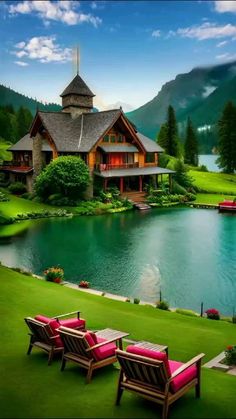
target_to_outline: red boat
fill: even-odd
[[[224,200],[224,201],[219,203],[218,206],[219,204],[219,210],[222,211],[236,211],[236,200]]]

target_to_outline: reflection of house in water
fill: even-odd
[[[19,180],[26,183],[28,190],[32,189],[34,179],[51,160],[63,155],[76,155],[81,157],[89,167],[92,178],[99,180],[104,189],[110,186],[117,186],[122,194],[134,191],[142,193],[145,184],[149,183],[151,178],[156,183],[162,174],[167,174],[171,182],[172,171],[158,166],[158,155],[164,150],[153,141],[140,133],[127,118],[121,109],[98,112],[93,112],[93,99],[94,95],[79,75],[77,74],[61,95],[62,99],[62,112],[48,112],[38,111],[35,116],[29,132],[9,149],[13,154],[13,161],[8,165],[3,165],[2,170],[9,174],[11,180]],[[92,197],[93,191],[93,182],[88,192]]]

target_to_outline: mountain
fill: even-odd
[[[107,110],[115,109],[119,109],[121,107],[123,111],[127,113],[128,112],[132,111],[134,108],[133,106],[124,102],[118,101],[116,103],[108,105],[106,107]]]
[[[0,106],[3,106],[12,105],[16,112],[21,106],[28,109],[32,114],[33,115],[36,113],[37,109],[48,111],[59,111],[61,110],[61,106],[57,104],[54,103],[44,104],[32,98],[30,98],[13,90],[10,88],[0,84]]]
[[[163,85],[159,93],[149,102],[134,111],[126,113],[127,117],[133,122],[140,131],[151,138],[155,139],[161,125],[166,119],[167,109],[169,105],[173,106],[175,110],[181,136],[184,137],[184,130],[188,116],[192,119],[194,126],[198,129],[200,148],[201,152],[210,152],[212,147],[217,144],[216,124],[227,101],[231,100],[236,103],[236,60],[235,62],[227,63],[216,66],[201,68],[195,68],[188,73],[178,75],[175,79]],[[208,126],[207,132],[210,133],[208,142],[208,135],[202,135],[202,130],[204,126]]]

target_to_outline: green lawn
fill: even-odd
[[[205,204],[216,204],[216,205],[220,202],[224,201],[224,199],[230,200],[231,198],[232,200],[236,197],[232,195],[222,194],[212,194],[208,193],[208,194],[199,193],[195,196],[197,197],[194,203]]]
[[[7,193],[7,194],[10,199],[9,201],[3,202],[0,203],[0,210],[2,214],[10,217],[14,217],[18,214],[21,213],[25,213],[34,211],[39,212],[45,210],[45,209],[50,210],[56,210],[60,209],[57,207],[53,207],[53,206],[24,199],[14,195],[10,194]],[[5,190],[4,193],[6,193],[7,192]]]
[[[206,353],[205,362],[223,350],[226,345],[235,343],[236,335],[236,325],[225,322],[190,317],[179,314],[161,311],[151,307],[119,302],[81,292],[58,285],[38,280],[15,272],[0,266],[0,297],[2,312],[0,328],[2,361],[1,370],[1,417],[6,418],[73,418],[77,417],[96,418],[159,418],[161,409],[152,403],[125,392],[120,407],[114,406],[115,393],[118,379],[118,371],[116,367],[110,366],[94,373],[92,384],[85,385],[85,371],[70,363],[64,372],[60,373],[60,363],[56,360],[48,368],[46,354],[34,348],[30,356],[25,355],[28,344],[27,329],[23,321],[24,316],[33,316],[40,313],[50,316],[69,311],[80,309],[90,329],[114,328],[130,332],[130,338],[142,339],[169,345],[170,358],[185,361],[202,351]],[[202,373],[202,397],[198,400],[194,398],[194,391],[191,391],[174,404],[170,411],[170,418],[234,418],[236,411],[236,402],[235,393],[236,377],[203,368]]]
[[[189,170],[189,174],[194,179],[194,183],[202,192],[232,195],[236,196],[236,175],[223,174],[223,173],[204,172]]]

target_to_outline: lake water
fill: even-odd
[[[199,155],[199,165],[204,165],[207,167],[208,171],[215,172],[220,172],[220,169],[216,163],[216,161],[218,157],[218,155],[214,155],[210,154],[212,155]]]
[[[236,215],[219,213],[215,210],[176,208],[174,209],[158,209],[147,212],[132,211],[124,213],[93,217],[75,217],[71,219],[51,219],[35,221],[34,225],[22,235],[10,240],[2,241],[0,245],[0,259],[3,263],[24,268],[40,275],[46,267],[59,264],[65,269],[66,279],[77,283],[83,279],[89,281],[93,288],[132,297],[138,297],[147,301],[154,302],[158,300],[161,288],[162,297],[168,300],[171,306],[189,308],[200,311],[200,303],[204,302],[204,309],[215,307],[225,314],[231,315],[234,305],[236,310]]]

